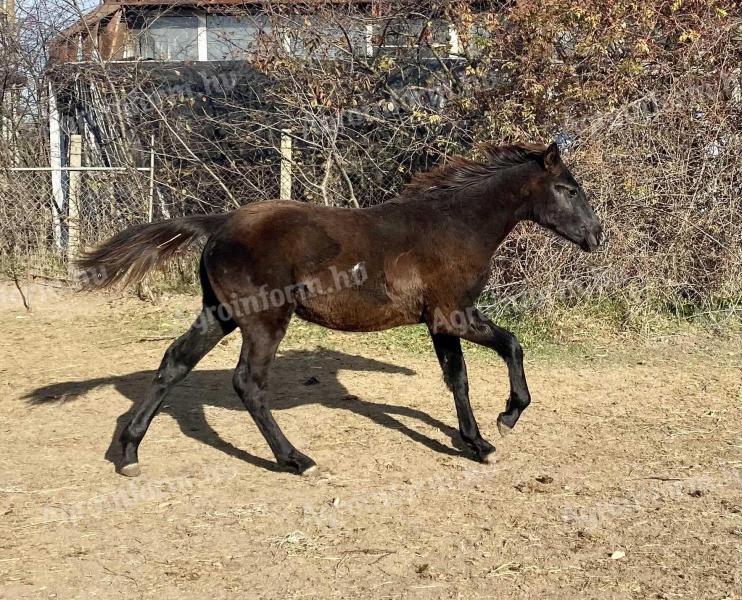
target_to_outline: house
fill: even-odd
[[[300,56],[312,55],[336,59],[349,52],[371,56],[380,51],[387,53],[410,48],[437,50],[440,56],[455,57],[462,51],[457,30],[441,17],[433,18],[422,7],[419,14],[406,13],[397,19],[387,4],[374,0],[343,0],[303,3],[286,0],[274,2],[248,2],[233,0],[198,2],[190,0],[134,0],[126,1],[107,0],[61,34],[55,42],[52,58],[55,62],[80,62],[101,60],[212,61],[249,60],[258,54],[262,42],[273,33],[286,50]],[[301,30],[314,30],[320,43],[308,47],[295,33]],[[323,14],[313,14],[315,8],[322,8]],[[420,46],[423,37],[426,43]]]
[[[69,135],[78,134],[85,139],[83,165],[148,165],[152,153],[157,153],[159,214],[166,216],[204,209],[206,196],[209,209],[233,207],[242,198],[292,197],[328,202],[329,196],[351,205],[380,201],[401,181],[400,164],[412,169],[430,167],[429,149],[437,138],[455,139],[449,131],[442,136],[431,129],[417,148],[403,141],[392,156],[375,155],[372,163],[363,155],[404,127],[417,133],[426,131],[426,123],[412,122],[409,115],[421,107],[439,107],[446,99],[445,83],[474,48],[465,47],[456,28],[441,14],[419,7],[397,12],[378,0],[242,2],[223,0],[218,3],[187,0],[107,0],[55,38],[48,70],[52,167],[64,167],[68,158]],[[64,215],[65,171],[59,170],[52,179]],[[287,180],[283,168],[293,164],[293,175]],[[338,110],[338,98],[353,110]],[[343,114],[341,123],[333,123],[335,112]],[[293,153],[288,160],[284,150],[293,144]],[[361,80],[341,87],[361,73]]]

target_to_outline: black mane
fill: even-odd
[[[445,163],[427,172],[416,174],[403,190],[401,197],[405,198],[438,191],[444,191],[448,192],[467,187],[495,174],[504,169],[541,158],[548,147],[542,144],[534,144],[521,143],[509,145],[486,144],[477,148],[479,154],[485,159],[481,162],[461,156],[454,156]]]

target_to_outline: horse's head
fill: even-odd
[[[603,241],[603,232],[601,224],[587,201],[585,193],[561,159],[557,144],[553,143],[544,152],[541,159],[543,170],[543,176],[540,180],[541,188],[534,198],[531,213],[532,220],[558,234],[589,252],[595,250]]]

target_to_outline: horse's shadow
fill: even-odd
[[[318,404],[328,408],[347,410],[370,419],[377,424],[397,431],[439,453],[458,456],[462,453],[402,423],[397,417],[409,417],[435,428],[450,437],[456,448],[463,448],[458,431],[421,410],[392,404],[370,402],[351,395],[338,379],[338,371],[344,370],[416,375],[411,369],[371,359],[320,348],[316,350],[290,350],[277,357],[272,369],[270,390],[271,408],[278,411],[308,404]],[[243,411],[244,407],[232,389],[232,369],[224,370],[195,370],[180,384],[173,389],[161,410],[174,418],[185,435],[248,463],[273,471],[283,470],[275,463],[253,455],[222,439],[209,424],[204,413],[204,405]],[[119,433],[128,422],[136,404],[144,398],[153,376],[152,371],[139,371],[130,374],[79,381],[60,382],[39,388],[29,393],[26,398],[32,405],[42,405],[75,400],[84,394],[103,386],[110,385],[133,402],[131,408],[119,417],[105,458],[116,465],[120,458]]]

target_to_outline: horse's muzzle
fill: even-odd
[[[601,225],[598,224],[588,230],[586,227],[582,243],[580,245],[582,249],[588,252],[592,252],[602,245],[604,238],[603,230]]]

